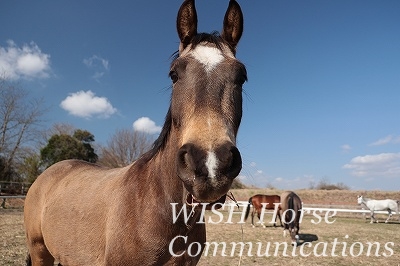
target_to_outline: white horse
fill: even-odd
[[[378,211],[387,210],[389,215],[385,222],[386,224],[392,216],[392,211],[395,211],[399,216],[399,222],[400,220],[399,208],[400,202],[399,200],[386,199],[384,200],[375,200],[363,197],[364,196],[359,195],[358,198],[358,204],[363,205],[371,211],[371,222],[369,223],[373,223],[375,220],[378,224],[378,220],[374,218],[374,211]]]

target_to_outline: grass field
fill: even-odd
[[[317,221],[314,216],[306,215],[301,225],[301,237],[317,238],[317,240],[297,247],[294,251],[290,243],[289,237],[284,238],[280,227],[275,228],[271,226],[252,228],[249,222],[243,225],[235,224],[207,224],[207,243],[215,242],[219,243],[218,249],[212,246],[207,256],[203,255],[199,265],[214,265],[218,266],[227,265],[241,265],[346,265],[399,265],[400,251],[400,236],[399,231],[400,225],[397,221],[389,224],[371,224],[361,217],[357,218],[337,217],[331,225],[322,221],[318,224],[311,223]],[[232,247],[231,242],[240,243],[246,243],[242,257],[239,256],[240,246]],[[226,242],[226,251],[222,252],[222,242]],[[217,256],[212,256],[215,250]],[[239,214],[235,218],[239,221]],[[217,220],[218,216],[213,218]],[[260,245],[262,248],[258,251]],[[231,256],[233,250],[234,256]]]
[[[216,224],[207,224],[207,241],[210,245],[207,255],[204,253],[199,265],[211,265],[215,266],[230,265],[281,265],[400,265],[400,226],[396,215],[394,220],[390,223],[371,224],[359,214],[348,217],[337,216],[329,218],[330,225],[323,220],[318,223],[318,219],[311,215],[305,215],[300,229],[301,237],[316,240],[302,245],[293,250],[288,237],[284,238],[280,227],[274,228],[267,223],[267,229],[260,226],[252,228],[249,220],[244,224],[240,224],[240,214],[233,214],[232,223],[225,223],[228,218],[228,211],[222,211],[223,217],[222,221]],[[23,226],[22,200],[13,205],[12,201],[6,205],[9,209],[0,209],[0,265],[24,265],[26,253],[25,238]],[[356,205],[356,196],[362,192],[354,191],[321,191],[306,190],[297,192],[305,203],[315,203],[327,205],[336,204]],[[267,194],[280,193],[280,191],[272,191],[247,189],[234,191],[237,200],[247,200],[251,195],[259,193]],[[374,198],[391,198],[400,199],[400,192],[381,192],[375,191],[362,194]],[[218,215],[208,212],[206,219],[210,219],[215,222],[221,220]],[[241,243],[243,243],[243,253],[240,257]],[[381,215],[377,217],[383,222],[384,216]],[[267,213],[266,222],[271,218]],[[232,246],[231,242],[236,243],[236,248]]]

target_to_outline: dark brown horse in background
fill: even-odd
[[[286,236],[286,230],[288,230],[290,234],[292,245],[297,245],[299,241],[300,220],[302,213],[302,202],[300,198],[297,194],[292,191],[286,191],[281,194],[281,205],[284,227],[284,236]]]
[[[194,0],[185,0],[179,10],[177,20],[177,29],[180,40],[179,53],[172,63],[169,74],[173,83],[171,102],[161,133],[150,151],[129,166],[115,169],[106,169],[86,162],[75,160],[63,161],[53,165],[37,178],[26,196],[24,218],[29,254],[27,261],[29,265],[53,265],[55,260],[65,265],[195,265],[200,258],[206,242],[206,232],[204,223],[200,223],[201,211],[195,211],[188,222],[182,215],[173,220],[173,203],[177,204],[177,210],[192,211],[192,203],[208,203],[223,202],[234,178],[239,174],[242,164],[241,156],[236,146],[236,138],[242,115],[242,85],[247,79],[245,67],[235,57],[235,51],[243,30],[243,19],[240,7],[234,0],[230,0],[221,34],[197,34],[197,18]],[[195,243],[191,248],[188,253],[188,245]]]
[[[255,227],[254,222],[254,216],[257,212],[257,216],[260,222],[265,229],[265,226],[263,220],[261,220],[261,213],[263,209],[264,208],[268,210],[274,210],[274,227],[276,227],[276,217],[278,217],[280,221],[281,226],[283,226],[282,223],[280,212],[280,204],[281,200],[279,195],[266,195],[258,194],[249,198],[245,216],[245,220],[247,220],[250,210],[250,206],[252,205],[253,207],[251,217],[252,218],[251,222],[253,227]]]

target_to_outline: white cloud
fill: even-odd
[[[89,90],[90,91],[80,91],[75,93],[71,93],[68,97],[63,100],[60,105],[63,109],[67,111],[72,115],[85,118],[90,118],[94,116],[101,118],[107,118],[118,111],[113,107],[107,98],[95,96],[95,93]]]
[[[17,45],[11,40],[7,42],[7,47],[0,47],[0,70],[1,74],[5,74],[6,77],[14,80],[22,78],[26,79],[39,78],[48,78],[50,75],[50,55],[43,53],[37,45],[33,41],[29,45],[25,44],[21,47],[17,47]]]
[[[371,146],[380,146],[385,145],[391,143],[397,144],[395,143],[400,143],[400,136],[397,136],[389,135],[376,141],[368,145]]]
[[[342,168],[351,170],[351,174],[355,176],[362,177],[370,176],[379,177],[392,177],[400,175],[400,153],[380,153],[382,154],[371,155],[359,156],[352,158],[350,162],[342,167]]]
[[[161,132],[161,127],[156,125],[156,123],[149,118],[147,117],[142,117],[138,119],[133,123],[133,128],[135,131],[144,132],[149,134],[153,134]]]
[[[349,152],[352,148],[350,145],[346,144],[345,144],[341,146],[342,151],[345,152]]]
[[[92,77],[94,79],[98,81],[101,78],[105,75],[105,73],[109,71],[109,64],[108,60],[96,55],[94,55],[91,57],[83,60],[83,63],[89,68],[95,71],[95,72]]]

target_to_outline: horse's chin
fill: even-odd
[[[205,181],[195,180],[190,182],[186,181],[183,182],[188,195],[187,202],[204,203],[214,204],[219,203],[224,203],[226,195],[231,187],[232,180],[227,178],[218,180],[218,182],[210,182],[210,180]]]
[[[203,204],[206,204],[206,209],[210,210],[211,208],[218,209],[222,207],[222,206],[225,202],[226,198],[226,194],[223,195],[219,198],[215,200],[199,200],[195,198],[192,194],[188,193],[186,197],[186,204],[192,206],[198,206],[202,207]]]

